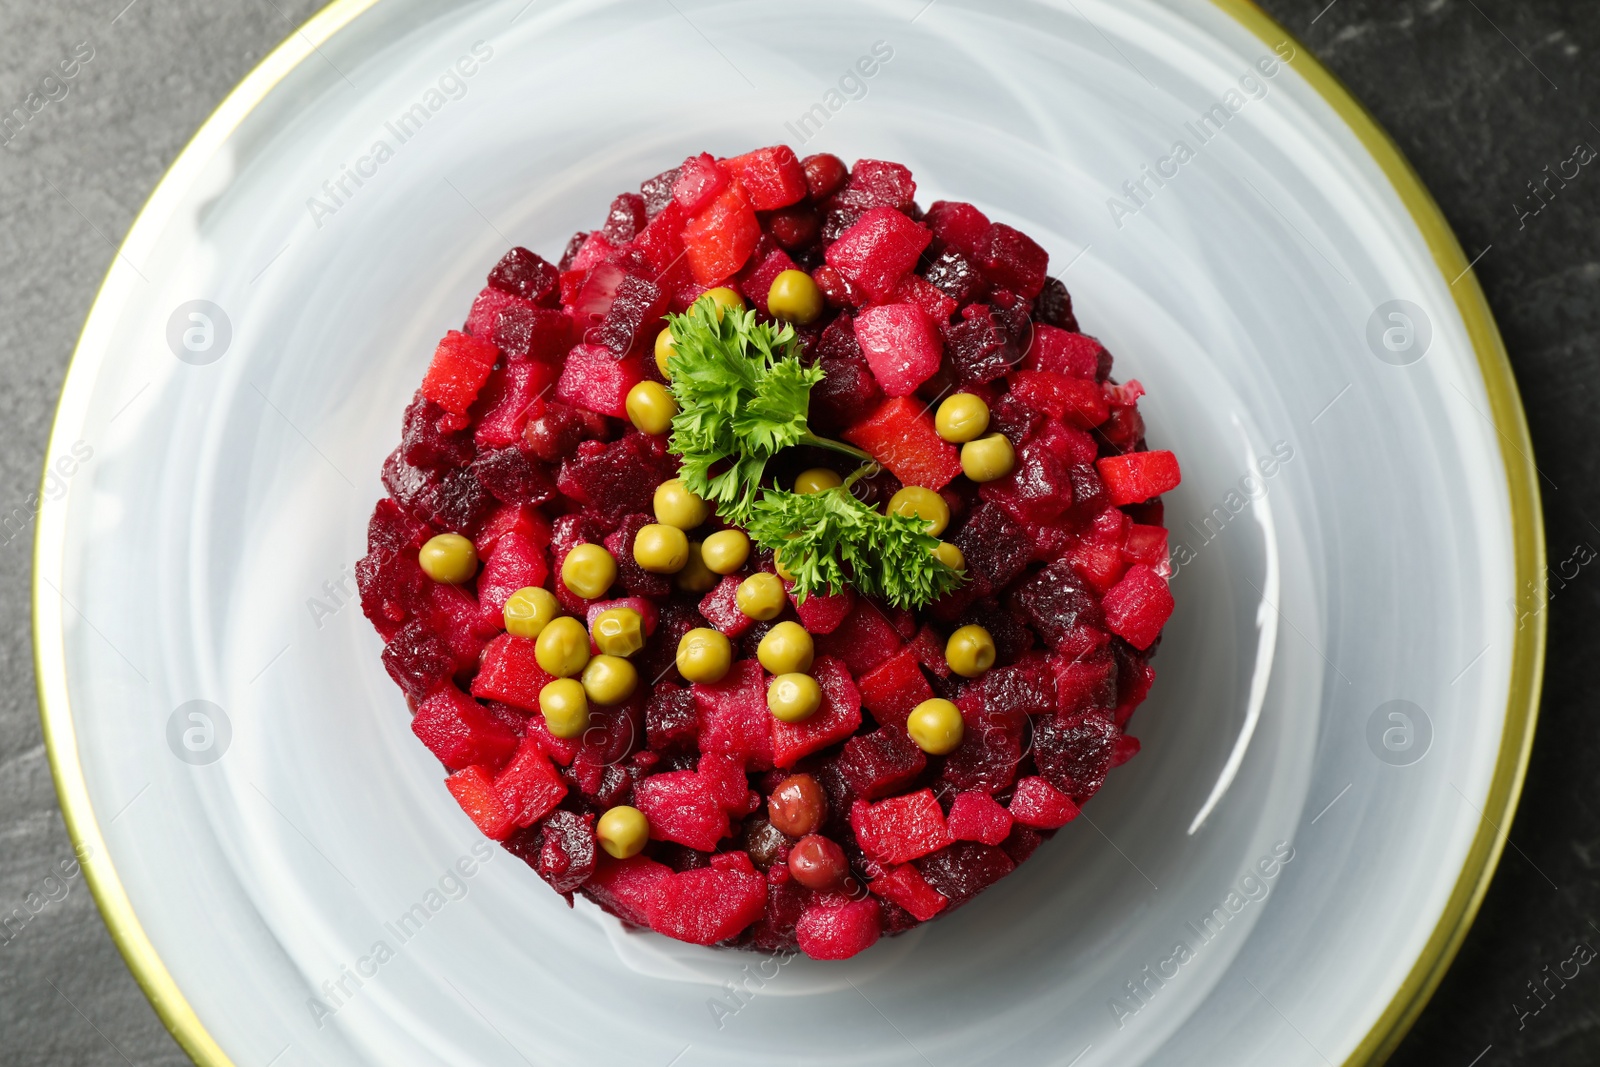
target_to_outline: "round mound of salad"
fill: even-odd
[[[495,264],[462,325],[441,338],[386,463],[358,574],[363,610],[384,641],[383,664],[408,699],[413,733],[444,764],[448,791],[474,823],[569,900],[579,893],[622,921],[687,942],[841,959],[963,906],[1029,859],[1140,747],[1126,728],[1155,680],[1149,661],[1174,606],[1161,497],[1181,481],[1174,454],[1146,448],[1138,381],[1116,382],[1110,352],[1079,330],[1070,298],[1039,243],[967,202],[917,204],[911,171],[895,162],[798,155],[781,144],[725,159],[702,153],[614,198],[599,229],[577,233],[555,263],[518,246]]]

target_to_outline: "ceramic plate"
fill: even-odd
[[[288,40],[210,119],[137,219],[88,321],[62,397],[38,529],[36,628],[45,723],[66,813],[111,929],[176,1036],[200,1062],[243,1064],[1134,1064],[1309,1065],[1371,1062],[1393,1046],[1453,955],[1499,853],[1530,740],[1544,625],[1540,521],[1521,409],[1469,262],[1392,146],[1302,47],[1249,6],[1170,0],[816,0],[812,3],[342,0]],[[619,192],[701,150],[724,154],[782,140],[799,150],[905,161],[919,180],[919,199],[964,198],[1045,242],[1085,324],[1146,387],[1151,445],[1180,454],[1187,477],[1167,503],[1178,573],[1153,696],[1131,723],[1145,750],[1032,861],[958,914],[843,963],[767,960],[630,933],[592,907],[569,908],[514,857],[486,850],[419,743],[353,595],[352,569],[402,411],[442,331],[457,325],[489,266],[512,243],[553,256]]]

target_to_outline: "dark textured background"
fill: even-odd
[[[1600,149],[1600,2],[1581,0],[1267,0],[1263,5],[1336,71],[1391,132],[1439,201],[1477,267],[1518,372],[1541,470],[1552,565],[1600,542],[1596,383],[1600,381],[1600,160],[1589,165],[1534,216],[1528,186],[1584,142]],[[62,100],[50,104],[0,154],[0,501],[7,512],[36,488],[53,407],[72,345],[112,253],[149,190],[224,93],[318,6],[304,0],[251,0],[203,5],[182,0],[61,0],[51,5],[12,0],[0,8],[0,109],[9,109],[80,40],[92,41],[96,53]],[[1600,582],[1591,566],[1554,591],[1544,706],[1527,786],[1498,875],[1454,969],[1393,1061],[1405,1067],[1600,1064],[1600,966],[1587,966],[1537,1012],[1527,984],[1572,955],[1578,941],[1600,947],[1600,813],[1594,799],[1600,740],[1591,645],[1600,633]],[[0,943],[0,1064],[186,1064],[128,975],[79,877],[9,943]],[[31,531],[0,545],[0,598],[9,624],[0,635],[0,912],[10,912],[70,851],[40,739],[28,631]]]

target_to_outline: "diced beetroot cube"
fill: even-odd
[[[566,811],[556,811],[550,814],[538,831],[536,856],[533,863],[538,873],[559,893],[570,894],[584,884],[595,872],[598,848],[593,829],[595,815]]]
[[[1023,571],[1029,560],[1029,549],[1024,528],[999,508],[986,503],[973,511],[951,540],[961,551],[967,565],[968,587],[980,597],[1004,588]]]
[[[504,605],[514,592],[525,587],[542,586],[549,575],[545,546],[531,543],[519,534],[512,532],[501,536],[497,541],[478,578],[478,601],[485,626],[504,629]]]
[[[491,374],[476,404],[485,412],[478,420],[473,434],[478,448],[498,448],[512,445],[521,440],[534,399],[549,391],[556,379],[557,370],[551,363],[518,361],[508,363]]]
[[[699,607],[700,612],[707,622],[730,638],[736,638],[748,630],[756,621],[738,608],[735,595],[742,579],[735,575],[727,575],[701,600]]]
[[[524,740],[515,757],[495,779],[495,790],[516,826],[525,827],[545,817],[567,794],[567,786],[537,740]]]
[[[743,288],[748,295],[751,302],[763,315],[769,314],[768,298],[773,282],[777,275],[787,270],[796,269],[794,261],[780,248],[766,255],[745,281]]]
[[[672,186],[673,198],[686,215],[693,215],[706,208],[728,184],[728,174],[720,167],[709,153],[702,153],[697,156],[691,156],[681,165]]]
[[[1081,714],[1042,716],[1035,725],[1033,754],[1041,776],[1056,789],[1071,796],[1083,798],[1093,795],[1103,785],[1113,757],[1120,732],[1110,718],[1101,711]]]
[[[439,343],[421,387],[422,394],[448,412],[464,417],[489,376],[498,354],[498,349],[490,342],[452,330]]]
[[[683,254],[682,229],[687,216],[680,204],[674,201],[667,204],[634,239],[629,246],[642,254],[655,272],[656,280],[669,290],[675,292],[689,276],[686,265],[681,264]]]
[[[918,921],[929,921],[948,905],[948,900],[930,885],[916,867],[909,864],[893,868],[869,883],[869,890],[909,911]]]
[[[947,818],[947,826],[952,837],[957,840],[975,841],[992,846],[1000,845],[1009,834],[1013,823],[1013,815],[986,792],[975,790],[959,793],[955,798]]]
[[[884,400],[881,389],[855,342],[852,321],[848,314],[840,314],[824,332],[819,348],[821,352],[817,364],[825,373],[824,380],[813,387],[811,395],[811,421],[815,427],[826,432],[835,433],[870,416]],[[848,350],[830,351],[826,346],[830,339],[841,334],[849,340]]]
[[[740,182],[749,195],[752,206],[759,211],[770,211],[797,203],[807,196],[806,175],[795,153],[786,144],[760,149],[722,161],[721,166]]]
[[[1095,709],[1108,709],[1118,698],[1117,671],[1115,662],[1104,650],[1091,653],[1069,656],[1058,653],[1050,657],[1051,668],[1055,679],[1056,709],[1065,714],[1074,714]]]
[[[535,457],[550,462],[557,462],[570,455],[588,435],[587,419],[604,424],[607,420],[604,416],[546,398],[535,400],[530,406],[523,436],[523,443]]]
[[[1041,777],[1032,776],[1021,779],[1017,786],[1009,806],[1010,813],[1017,821],[1037,829],[1056,829],[1077,817],[1079,809],[1070,796],[1057,790]]]
[[[721,753],[741,759],[751,770],[766,770],[774,766],[770,724],[772,717],[766,705],[766,679],[758,661],[746,659],[735,662],[725,677],[716,683],[695,683],[692,688],[700,720],[699,745],[703,753]]]
[[[938,370],[943,347],[937,332],[925,314],[913,303],[879,305],[862,310],[854,321],[855,334],[864,355],[884,393],[891,397],[907,396]]]
[[[890,657],[900,645],[899,636],[880,610],[871,602],[858,600],[856,609],[844,617],[836,628],[816,641],[817,652],[842,659],[854,677],[861,677]]]
[[[1015,869],[1015,862],[1004,850],[977,842],[960,841],[920,861],[917,866],[930,885],[950,900],[951,911],[966,903]]]
[[[992,716],[1006,716],[1019,720],[1027,716],[1048,714],[1057,709],[1057,692],[1054,663],[1036,653],[1024,657],[1014,664],[994,667],[974,683],[981,692],[984,712]]]
[[[900,728],[886,726],[867,734],[853,737],[846,741],[834,766],[853,796],[866,800],[873,800],[896,792],[916,778],[926,768],[926,755]]]
[[[465,331],[475,337],[486,341],[492,339],[497,324],[502,314],[512,308],[530,309],[535,305],[528,300],[491,286],[482,290],[474,300],[465,325]]]
[[[1113,507],[1106,507],[1093,518],[1089,530],[1084,533],[1084,539],[1095,544],[1118,549],[1125,543],[1129,529],[1132,524],[1128,515],[1120,509]]]
[[[440,428],[441,419],[457,419],[418,391],[404,413],[400,452],[405,462],[412,466],[442,471],[466,465],[473,457],[473,443],[470,435],[458,430],[452,431]]]
[[[975,262],[990,230],[990,221],[979,209],[968,203],[956,201],[936,201],[930,207],[924,220],[934,233],[947,243],[954,246],[967,258]]]
[[[1037,295],[1043,287],[1048,271],[1048,253],[1031,238],[1014,228],[1002,223],[993,223],[978,250],[979,262],[994,281],[999,285],[1029,299]]]
[[[652,689],[646,709],[646,725],[649,748],[653,750],[661,750],[693,747],[698,736],[699,722],[694,699],[689,690],[660,682]]]
[[[1159,569],[1168,562],[1168,532],[1164,527],[1132,523],[1129,528],[1122,550],[1124,557],[1131,562],[1143,563]]]
[[[616,297],[617,290],[629,275],[621,264],[608,259],[594,265],[584,277],[573,298],[569,311],[578,329],[585,330],[601,322],[609,310]]]
[[[1053,421],[1043,424],[1028,444],[1052,453],[1064,466],[1070,467],[1094,463],[1098,447],[1094,437],[1084,430]]]
[[[959,791],[978,790],[993,793],[1008,787],[1014,779],[1023,756],[1023,722],[1007,716],[990,715],[976,707],[970,689],[958,701],[966,727],[962,742],[946,759],[940,771],[940,782]]]
[[[620,523],[625,514],[634,513],[651,499],[656,486],[676,469],[676,459],[666,452],[663,441],[635,432],[630,432],[614,442],[584,441],[562,465],[557,476],[557,487],[569,497],[592,508],[595,518],[608,525]]]
[[[908,274],[903,277],[891,296],[892,302],[913,304],[920,308],[931,324],[946,325],[960,302],[917,274]]]
[[[1023,358],[1016,341],[988,304],[972,304],[962,309],[960,321],[947,331],[946,338],[949,361],[962,382],[977,384],[994,381],[1015,368]]]
[[[1115,506],[1137,504],[1176,488],[1181,483],[1181,473],[1175,455],[1169,451],[1155,450],[1102,458],[1097,461],[1096,466],[1109,494],[1110,503]]]
[[[822,960],[837,960],[850,958],[870,947],[880,938],[882,929],[881,912],[877,899],[870,897],[837,905],[814,903],[807,906],[796,924],[795,935],[799,948],[810,958]]]
[[[399,627],[385,645],[381,660],[390,676],[411,699],[420,701],[446,683],[456,671],[455,658],[445,640],[418,619],[412,619]]]
[[[942,810],[931,789],[924,789],[917,792],[887,799],[874,804],[858,800],[851,805],[850,823],[862,848],[871,859],[882,864],[906,863],[944,847],[951,842]]]
[[[932,698],[934,694],[919,666],[915,650],[909,647],[903,647],[887,660],[860,678],[858,683],[862,701],[879,724],[903,729],[911,711],[921,702]]]
[[[661,884],[659,904],[650,927],[658,932],[692,944],[711,945],[735,936],[764,914],[767,897],[766,880],[756,873],[707,867],[673,874]]]
[[[605,415],[626,418],[626,398],[629,391],[646,377],[643,358],[635,355],[620,359],[613,358],[609,350],[597,345],[581,344],[572,348],[555,388],[555,396],[560,401]]]
[[[558,291],[559,281],[557,269],[541,257],[525,248],[514,247],[504,255],[488,275],[488,286],[547,307],[554,302]]]
[[[1141,745],[1138,739],[1125,735],[1120,735],[1117,740],[1113,753],[1111,763],[1112,767],[1120,766],[1137,755],[1141,749]]]
[[[612,258],[616,248],[601,230],[594,230],[584,239],[567,269],[578,271],[589,271],[601,263]]]
[[[1111,412],[1102,390],[1095,382],[1052,372],[1023,370],[1014,375],[1012,389],[1019,399],[1037,411],[1087,429],[1104,423]]]
[[[497,768],[517,751],[519,740],[514,732],[492,716],[474,699],[448,683],[422,701],[412,721],[412,731],[447,768],[454,771],[473,765]]]
[[[1056,373],[1090,381],[1095,380],[1099,364],[1099,353],[1105,350],[1095,338],[1047,325],[1036,325],[1034,335],[1034,341],[1027,354],[1026,368],[1030,370]]]
[[[924,624],[910,644],[919,663],[923,668],[942,678],[949,678],[952,672],[946,654],[946,641],[929,625]]]
[[[651,926],[661,907],[666,885],[674,875],[670,867],[642,855],[619,861],[606,856],[599,857],[595,872],[584,886],[584,892],[624,921],[637,926]]]
[[[785,580],[784,585],[802,626],[812,635],[825,635],[838,628],[846,617],[854,612],[857,600],[854,591],[846,585],[836,592],[811,594],[802,602],[794,595],[793,582]]]
[[[857,688],[843,663],[825,656],[815,659],[811,672],[822,692],[822,705],[812,716],[800,722],[790,724],[770,715],[774,765],[781,768],[791,767],[801,758],[850,737],[861,725],[861,702]]]
[[[455,661],[456,672],[471,670],[476,664],[488,639],[496,630],[484,624],[480,607],[475,597],[463,588],[442,583],[432,583],[430,590],[430,606],[428,621],[431,628],[443,638]]]
[[[760,238],[761,229],[747,195],[738,182],[731,183],[699,212],[690,214],[683,232],[686,256],[695,280],[703,285],[714,285],[730,277],[745,265]]]
[[[604,319],[594,334],[595,342],[619,356],[625,355],[646,337],[652,340],[659,330],[661,318],[668,309],[671,293],[654,282],[630,275],[621,279]]]
[[[1066,562],[1057,562],[1041,570],[1012,594],[1013,602],[1032,623],[1036,631],[1054,648],[1058,649],[1080,623],[1098,625],[1102,617],[1096,597]]]
[[[939,438],[927,406],[910,397],[901,396],[888,401],[868,418],[844,431],[843,438],[867,451],[906,485],[916,485],[935,490],[941,489],[961,473],[959,454],[955,446]]]
[[[1166,582],[1152,567],[1144,564],[1132,565],[1121,580],[1105,594],[1103,603],[1107,626],[1141,651],[1152,645],[1174,609],[1174,601]]]
[[[752,796],[742,760],[718,752],[701,756],[694,773],[699,776],[722,809],[742,816],[752,810],[751,803]]]
[[[878,207],[867,211],[829,246],[825,254],[826,262],[862,288],[876,301],[887,300],[901,277],[915,268],[918,258],[932,239],[932,232],[892,207]]]
[[[982,499],[995,505],[1025,525],[1049,524],[1074,503],[1074,487],[1070,472],[1051,452],[1031,442],[1016,452],[1016,467],[1010,474],[1001,479],[983,484],[979,491]]]
[[[486,836],[494,840],[504,840],[515,827],[514,815],[496,792],[494,780],[482,766],[469,766],[453,773],[446,780],[447,787],[463,809]]]
[[[728,834],[728,817],[705,781],[695,771],[677,771],[653,775],[637,783],[633,791],[633,804],[649,819],[651,839],[675,841],[700,851],[711,852],[720,839]]]
[[[643,197],[634,192],[624,192],[614,199],[610,207],[602,232],[613,244],[620,245],[630,241],[644,226],[647,220],[646,204]]]
[[[881,206],[903,211],[911,207],[914,201],[916,186],[908,167],[896,162],[861,158],[851,169],[845,189],[840,192],[838,199],[852,207],[863,211]]]
[[[539,667],[535,657],[535,639],[503,633],[492,640],[484,651],[479,672],[473,680],[471,688],[474,696],[498,701],[535,713],[539,712],[538,694],[553,678]]]
[[[1119,548],[1083,541],[1069,554],[1068,559],[1076,573],[1098,592],[1103,593],[1113,586],[1122,576],[1127,565]]]
[[[943,326],[958,307],[980,299],[988,289],[989,283],[979,267],[954,247],[945,247],[925,269],[922,276],[930,287],[944,296],[951,305],[946,312],[941,304],[942,317],[930,315]],[[907,275],[913,279],[917,275]]]
[[[552,534],[552,526],[538,508],[528,505],[506,505],[500,506],[484,524],[474,539],[475,546],[481,559],[491,556],[496,542],[503,536],[514,533],[533,545],[543,548],[549,544]],[[479,581],[481,596],[482,577]]]

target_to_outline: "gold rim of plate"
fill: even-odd
[[[1536,721],[1545,649],[1545,552],[1542,517],[1526,421],[1505,349],[1475,274],[1438,206],[1394,143],[1362,105],[1305,46],[1250,0],[1211,1],[1269,47],[1288,40],[1297,50],[1290,64],[1341,118],[1387,176],[1427,244],[1443,277],[1456,279],[1450,288],[1476,353],[1501,445],[1510,501],[1518,611],[1535,622],[1516,633],[1502,741],[1479,829],[1438,923],[1391,1002],[1345,1063],[1345,1067],[1381,1063],[1392,1053],[1443,978],[1476,914],[1501,854],[1524,779]],[[232,1062],[206,1029],[150,942],[110,861],[80,762],[60,655],[45,658],[45,641],[59,647],[59,636],[44,633],[44,524],[36,528],[33,581],[35,663],[43,733],[66,826],[110,935],[163,1023],[187,1054],[201,1067],[233,1067]],[[379,0],[333,0],[257,65],[205,121],[162,178],[131,225],[121,247],[134,245],[188,188],[219,147],[282,79]],[[117,274],[121,256],[112,259],[69,365],[67,378],[85,348],[112,277]]]

